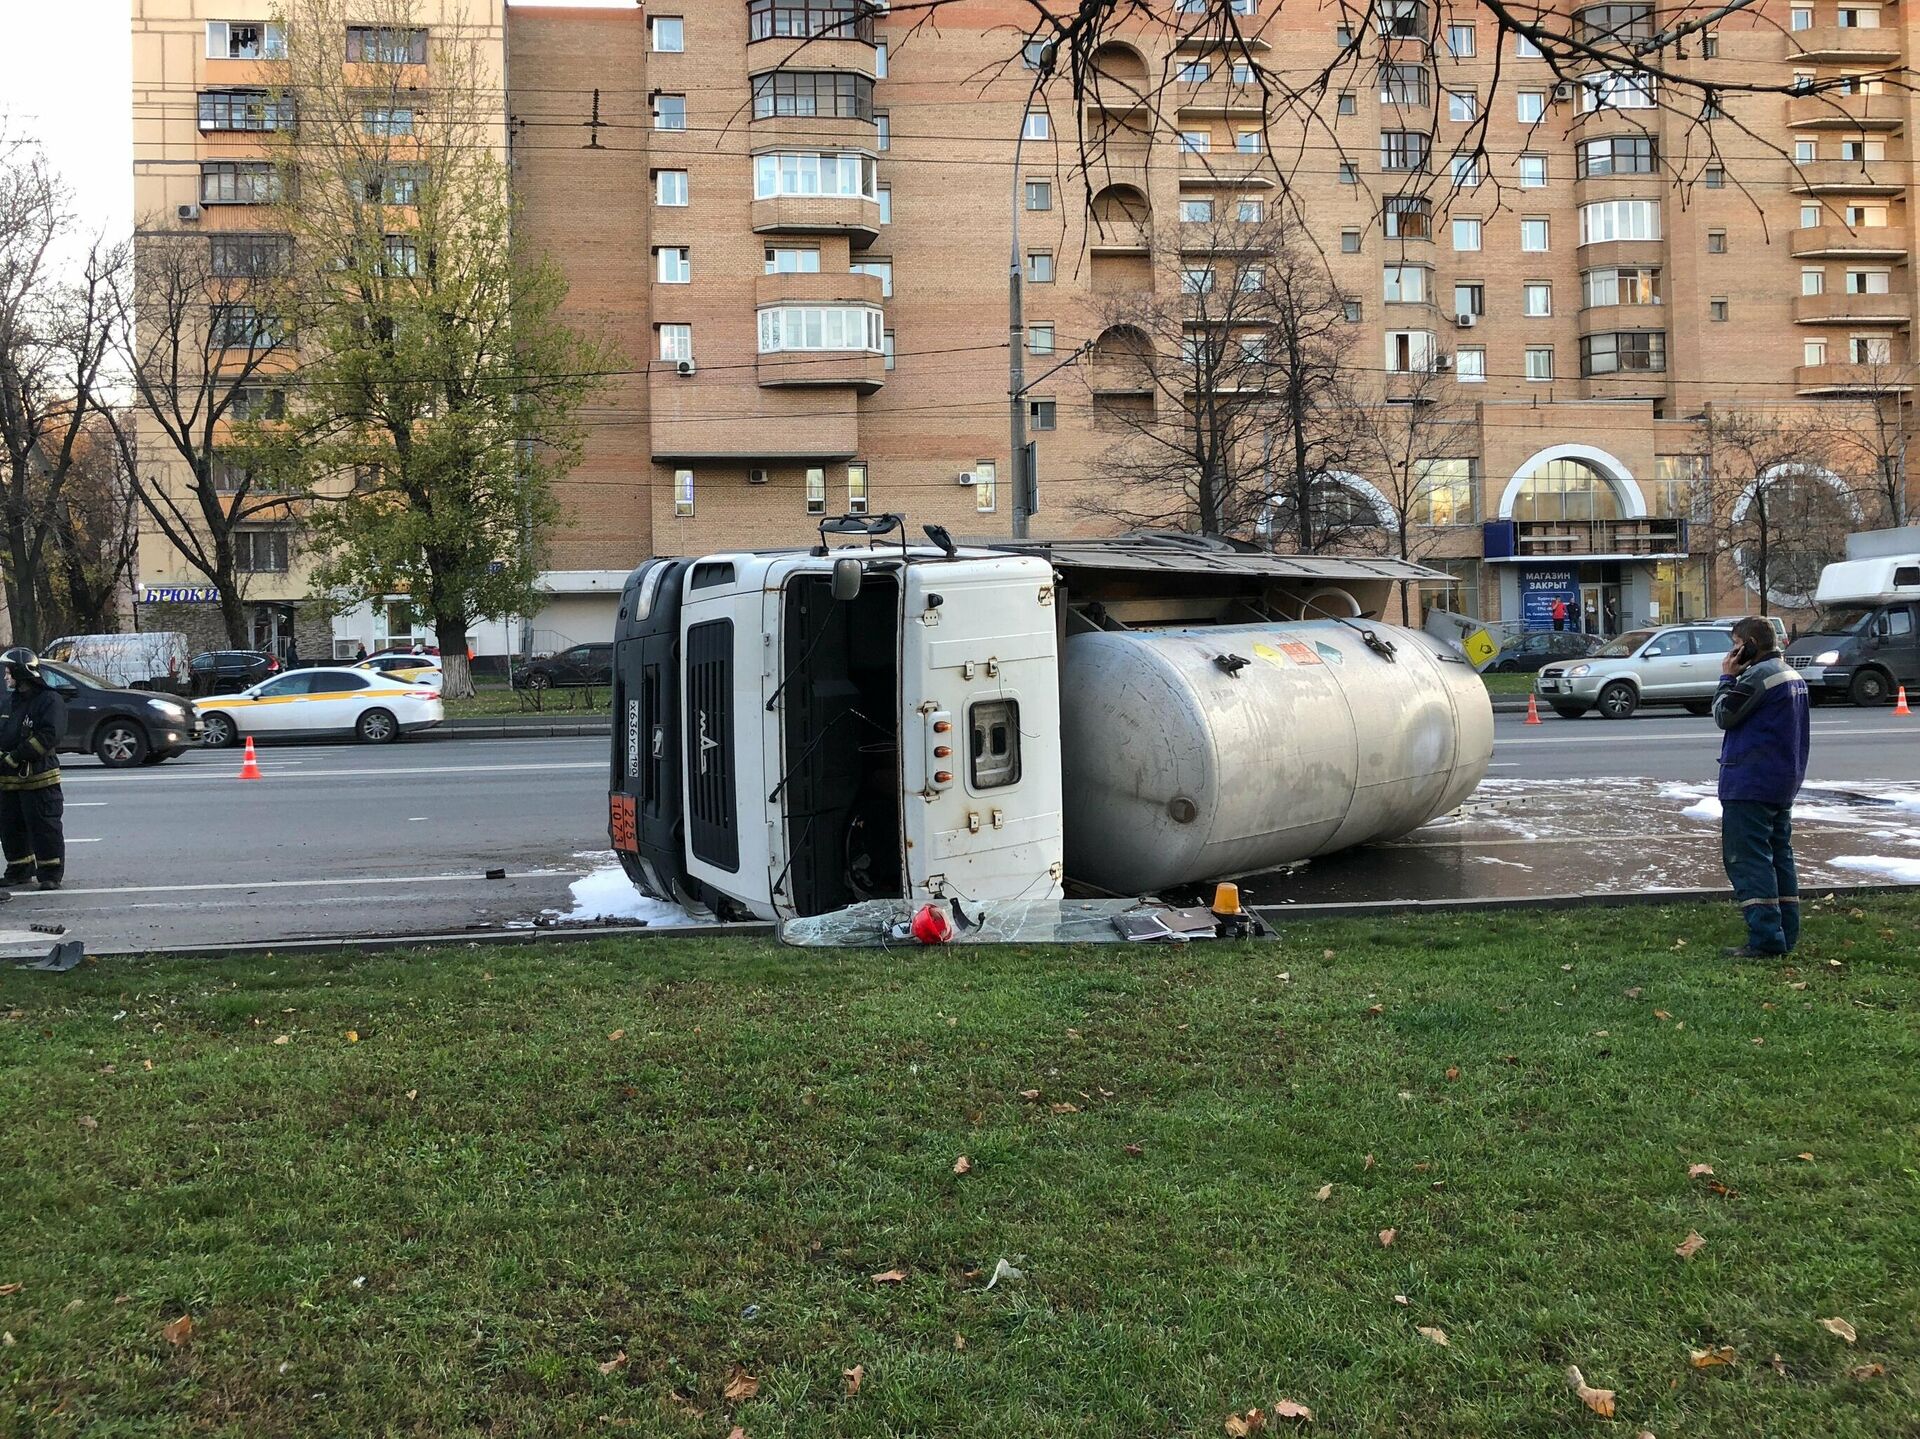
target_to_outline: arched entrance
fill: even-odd
[[[1515,469],[1500,499],[1496,523],[1489,525],[1489,559],[1502,563],[1502,616],[1528,630],[1563,628],[1610,636],[1653,617],[1652,578],[1655,562],[1671,561],[1684,531],[1678,521],[1650,519],[1646,495],[1624,462],[1604,449],[1584,444],[1560,444],[1536,451]]]

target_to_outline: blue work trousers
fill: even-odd
[[[1791,806],[1748,801],[1728,801],[1723,804],[1723,861],[1747,926],[1747,947],[1759,952],[1779,954],[1793,950],[1799,935],[1799,903],[1796,868],[1791,845]]]

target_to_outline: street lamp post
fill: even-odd
[[[1027,126],[1026,113],[1022,113],[1012,170],[1012,234],[1009,269],[1009,409],[1012,481],[1012,537],[1024,539],[1029,535],[1030,504],[1028,467],[1023,348],[1024,336],[1020,218],[1022,206],[1022,154]]]

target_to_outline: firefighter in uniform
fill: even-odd
[[[63,796],[57,750],[65,719],[65,704],[46,683],[37,657],[31,649],[15,647],[0,654],[0,668],[12,693],[5,717],[0,722],[0,841],[6,860],[4,883],[11,886],[35,880],[40,890],[58,890],[64,877]]]

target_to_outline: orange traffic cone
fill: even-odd
[[[1912,712],[1909,708],[1904,685],[1898,686],[1896,705],[1893,712],[1895,715],[1910,716]]]
[[[257,760],[254,740],[250,735],[245,741],[243,763],[239,776],[240,780],[259,780],[263,778]]]
[[[1542,723],[1538,710],[1535,696],[1529,693],[1527,703],[1527,711],[1525,723],[1529,725],[1537,725]]]

